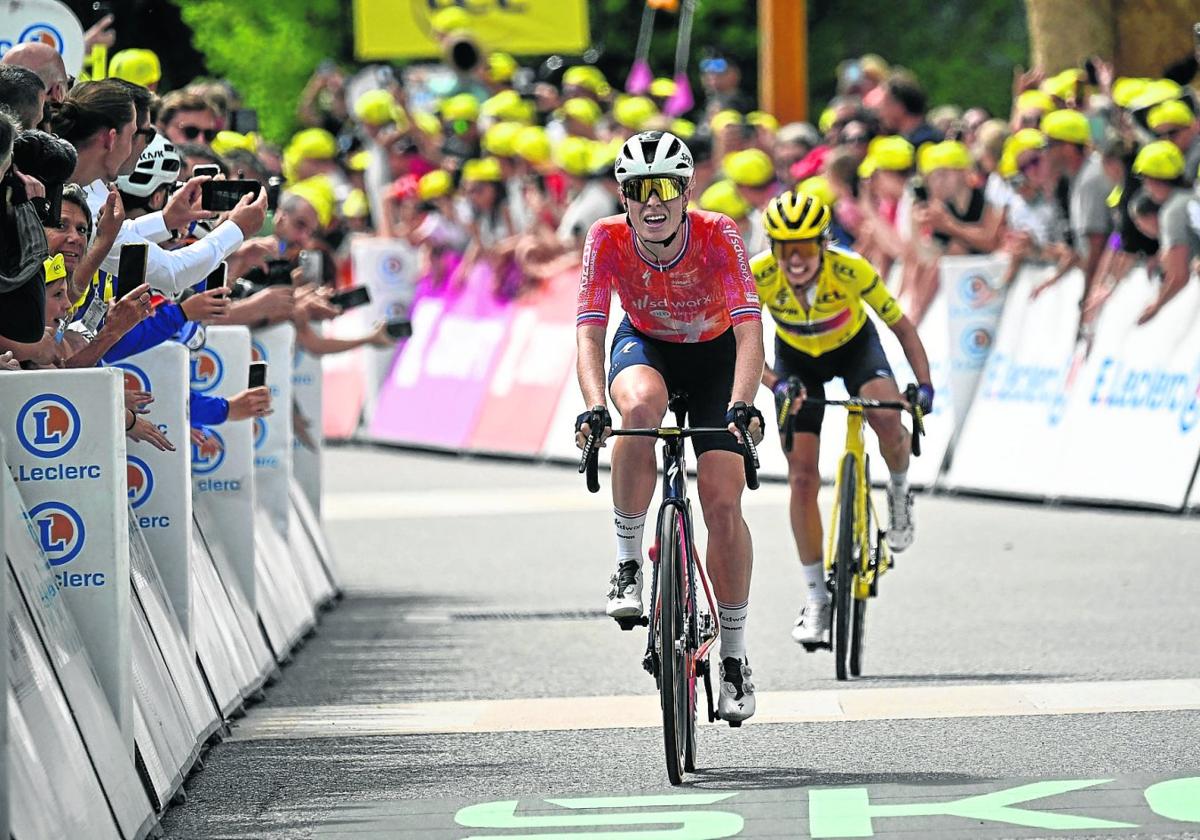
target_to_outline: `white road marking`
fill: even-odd
[[[751,724],[1090,714],[1099,713],[1191,710],[1200,709],[1200,679],[1156,680],[878,688],[769,692],[758,693],[758,711]],[[515,699],[404,704],[344,705],[251,709],[246,718],[234,725],[232,740],[302,739],[307,738],[504,732],[656,727],[662,725],[657,695]]]

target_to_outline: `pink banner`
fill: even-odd
[[[537,454],[541,449],[563,388],[574,372],[575,312],[579,281],[579,267],[555,275],[530,301],[519,303],[514,309],[510,329],[495,372],[490,381],[478,423],[468,443],[471,449],[520,454]]]
[[[420,288],[411,316],[414,334],[397,356],[380,393],[369,434],[380,439],[456,448],[465,446],[475,426],[511,322],[514,307],[495,296],[495,278],[491,268],[481,263],[469,274],[463,289],[451,291]]]

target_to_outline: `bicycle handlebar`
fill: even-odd
[[[705,434],[733,434],[725,427],[696,427],[690,428],[660,427],[653,428],[611,429],[610,436],[649,437],[664,439],[672,437],[689,438]],[[583,449],[578,471],[581,475],[586,472],[586,479],[589,492],[595,493],[599,491],[598,466],[599,447],[598,442],[602,430],[596,430],[589,435]],[[744,469],[747,485],[751,490],[757,489],[759,485],[757,471],[759,464],[756,448],[748,432],[739,428],[742,433]]]
[[[839,400],[833,400],[822,398],[805,398],[804,403],[818,406],[833,407],[848,407],[877,410],[894,410],[908,412],[913,417],[913,431],[911,435],[911,444],[912,454],[918,458],[921,454],[920,438],[925,434],[924,423],[924,413],[917,401],[918,393],[918,386],[910,383],[906,388],[904,394],[906,402],[894,401],[882,401],[856,397]],[[794,441],[794,432],[789,419],[793,402],[798,393],[799,382],[794,394],[792,388],[788,389],[778,415],[779,424],[785,436],[784,451],[790,452]]]

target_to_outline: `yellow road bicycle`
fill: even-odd
[[[912,454],[917,457],[921,454],[920,437],[924,434],[923,413],[917,403],[917,385],[909,385],[905,391],[905,402],[872,400],[855,397],[843,400],[805,399],[806,403],[847,408],[847,427],[844,451],[839,461],[835,482],[835,498],[824,557],[827,585],[832,595],[833,612],[830,636],[825,642],[803,643],[806,650],[833,649],[837,680],[860,676],[868,599],[877,596],[879,579],[895,564],[871,496],[869,460],[865,450],[864,428],[866,410],[895,410],[909,412],[913,417]],[[794,433],[789,422],[793,403],[801,388],[800,381],[792,379],[779,408],[778,421],[784,436],[784,450],[790,452]]]

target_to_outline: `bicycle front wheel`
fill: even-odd
[[[862,674],[862,660],[865,635],[865,624],[868,601],[867,597],[854,597],[852,606],[851,642],[849,668],[851,676],[858,677]],[[870,560],[876,556],[877,548],[873,545],[875,530],[872,505],[868,503],[866,507],[866,526],[864,536],[866,542],[862,545],[859,567],[866,568]],[[867,486],[871,486],[868,477]],[[876,569],[876,576],[880,572]]]
[[[855,567],[854,552],[854,516],[858,485],[857,481],[856,460],[853,454],[847,454],[843,457],[839,486],[837,529],[835,541],[833,617],[834,621],[833,648],[837,680],[846,680],[851,641],[853,591]]]
[[[686,556],[682,551],[681,537],[677,512],[671,511],[665,517],[660,529],[659,586],[658,638],[660,666],[660,701],[662,709],[664,744],[668,776],[672,786],[682,783],[688,739],[688,704],[686,627],[681,568]]]

